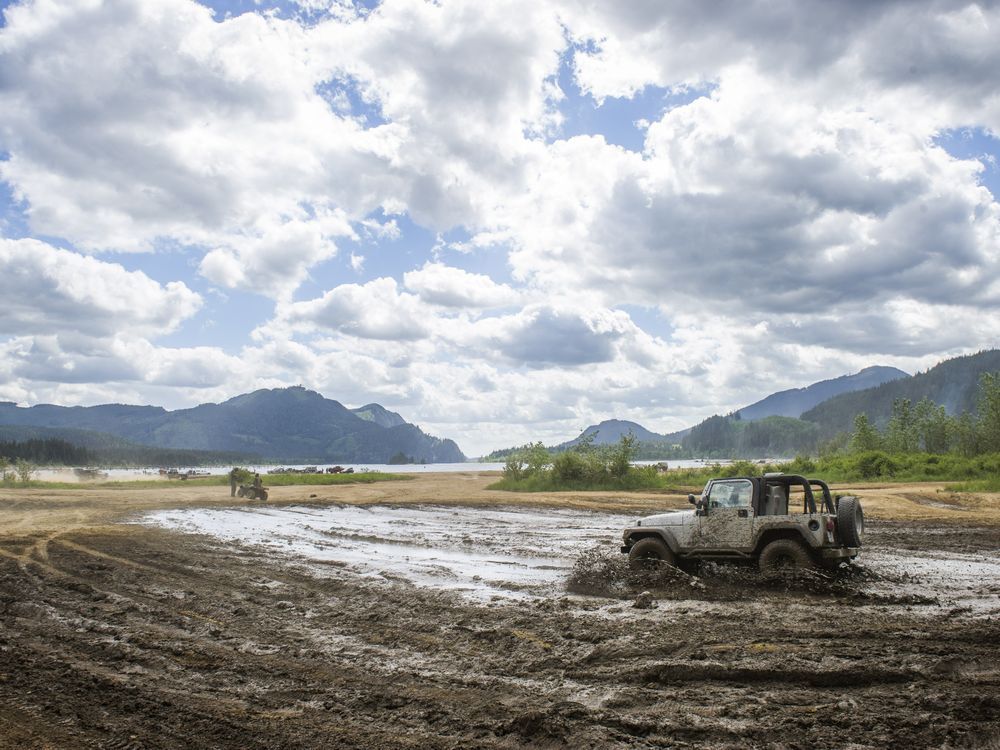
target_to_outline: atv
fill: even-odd
[[[240,484],[236,494],[242,498],[252,499],[264,501],[267,501],[268,497],[268,488],[264,487],[257,487],[252,484]]]

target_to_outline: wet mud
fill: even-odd
[[[304,522],[262,538],[211,533],[178,517],[173,527],[136,524],[0,538],[0,748],[662,748],[995,748],[1000,729],[1000,587],[997,532],[985,527],[873,523],[862,563],[830,574],[767,582],[748,568],[705,566],[696,577],[680,571],[634,576],[615,551],[620,525],[604,529],[613,515],[463,510],[414,507],[406,517],[382,515],[363,535],[352,521],[325,523],[306,509]],[[473,578],[478,558],[494,562],[488,577]],[[572,543],[559,533],[559,523],[579,530]],[[648,591],[651,607],[633,606]],[[467,524],[465,513],[485,514]]]

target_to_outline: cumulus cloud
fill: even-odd
[[[429,332],[418,297],[399,291],[397,283],[392,278],[379,278],[364,285],[346,284],[336,287],[318,299],[288,304],[281,312],[281,318],[293,327],[303,327],[310,330],[327,329],[363,338],[398,341],[416,340],[428,336]]]
[[[955,160],[939,148],[890,123],[794,97],[778,109],[769,102],[783,92],[751,70],[734,68],[724,75],[713,94],[667,112],[648,129],[644,159],[635,158],[596,139],[573,139],[559,149],[591,155],[553,164],[549,179],[578,187],[560,212],[542,195],[555,191],[544,182],[513,206],[507,221],[519,231],[512,259],[516,276],[553,292],[569,289],[592,289],[606,305],[627,301],[660,306],[670,317],[694,309],[706,317],[743,315],[745,319],[783,323],[776,328],[789,336],[808,328],[784,324],[821,314],[834,318],[849,306],[889,296],[941,305],[974,303],[991,310],[998,302],[994,288],[984,282],[1000,273],[996,239],[1000,234],[1000,210],[988,191],[977,184],[978,163]],[[881,341],[884,327],[870,328],[870,342],[844,339],[843,346],[868,352]],[[612,171],[606,180],[579,179],[596,162]],[[872,313],[893,317],[892,308],[877,307]],[[936,349],[928,339],[925,352]]]
[[[96,336],[107,335],[126,329],[140,335],[155,335],[170,332],[202,306],[202,298],[181,282],[157,283],[141,272],[126,271],[122,266],[87,257],[31,239],[12,240],[0,238],[0,295],[5,300],[0,309],[0,332],[11,335],[34,334],[53,334],[69,331],[81,332]]]
[[[520,184],[538,146],[526,133],[543,133],[560,121],[555,104],[562,95],[551,79],[558,71],[565,40],[557,14],[540,3],[517,0],[485,4],[467,0],[436,4],[413,0],[391,0],[381,4],[360,23],[319,25],[311,36],[318,59],[324,59],[333,74],[347,75],[357,82],[365,98],[377,103],[383,116],[403,129],[393,158],[406,182],[397,196],[418,221],[438,229],[481,222],[507,190]]]
[[[42,1],[7,8],[7,25],[0,33],[0,146],[10,154],[0,165],[0,175],[25,204],[33,231],[68,239],[84,250],[148,251],[160,240],[206,248],[202,269],[214,281],[257,291],[286,290],[302,280],[307,268],[334,254],[333,237],[351,235],[348,218],[360,218],[394,194],[391,158],[399,128],[390,125],[365,129],[352,117],[334,113],[314,87],[318,82],[308,62],[306,31],[295,22],[249,12],[218,23],[206,8],[188,0],[169,0],[53,3]]]
[[[497,350],[507,358],[517,363],[532,366],[576,366],[613,360],[616,353],[615,343],[623,336],[621,321],[606,316],[600,317],[569,310],[559,310],[543,307],[526,310],[509,318],[486,321],[487,326],[495,331],[490,338]]]
[[[337,236],[356,237],[350,225],[341,213],[333,212],[321,218],[296,219],[285,221],[262,220],[242,241],[232,240],[229,246],[212,248],[203,258],[200,264],[200,272],[208,279],[224,287],[246,289],[277,298],[289,297],[303,281],[310,267],[335,255],[337,249],[333,238]]]
[[[488,275],[472,273],[440,263],[427,262],[422,268],[404,273],[404,285],[427,303],[455,308],[488,308],[514,304],[519,300],[519,295],[507,285],[495,283]]]

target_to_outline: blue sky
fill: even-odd
[[[30,404],[156,403],[175,409],[256,389],[302,383],[352,407],[375,400],[475,455],[534,438],[558,443],[587,424],[618,416],[667,432],[757,400],[769,393],[883,363],[915,371],[950,356],[998,345],[1000,207],[1000,95],[993,73],[1000,61],[1000,12],[992,5],[913,2],[905,11],[872,3],[841,12],[813,1],[779,12],[770,4],[732,4],[713,9],[548,2],[241,2],[167,0],[51,3],[0,3],[0,256],[7,310],[0,315],[0,398]],[[919,47],[923,66],[902,64]]]

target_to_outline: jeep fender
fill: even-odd
[[[626,529],[623,534],[624,544],[623,551],[631,547],[634,543],[643,538],[657,538],[664,542],[674,555],[679,554],[680,547],[673,534],[666,529],[660,528],[653,528],[635,527]]]
[[[814,541],[807,538],[797,526],[793,524],[788,525],[773,526],[765,530],[760,534],[755,543],[754,554],[757,555],[761,552],[763,548],[773,541],[780,539],[792,539],[804,545],[809,551],[818,548]]]

